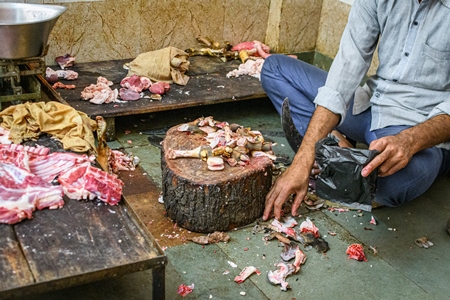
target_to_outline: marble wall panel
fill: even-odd
[[[278,52],[284,53],[289,52],[303,52],[314,51],[316,47],[316,42],[319,31],[319,22],[321,18],[320,15],[322,7],[322,0],[305,0],[301,1],[295,0],[283,0],[280,22],[280,30]]]
[[[108,0],[88,2],[84,2],[53,0],[28,0],[28,1],[60,4],[69,8],[60,18],[49,38],[50,49],[46,60],[47,64],[53,64],[54,57],[68,53],[77,57],[77,62],[85,62],[115,59],[132,58],[141,53],[166,47],[170,45],[182,49],[199,46],[196,40],[197,35],[207,36],[218,42],[228,41],[233,44],[252,39],[264,40],[266,29],[270,0],[226,0],[122,0]]]
[[[179,48],[182,46],[176,41],[183,39],[185,35],[185,29],[179,25],[183,24],[188,17],[189,12],[186,12],[182,5],[176,5],[176,3],[172,1],[156,1],[151,0],[147,1],[141,1],[140,8],[140,25],[141,27],[139,45],[141,52],[146,52],[166,47],[170,45]]]
[[[246,40],[263,39],[267,22],[269,0],[262,1],[254,0],[249,1],[241,0],[211,0],[207,1],[199,0],[180,0],[178,1],[144,1],[142,5],[141,22],[141,48],[143,52],[162,48],[170,45],[182,49],[199,46],[196,40],[196,36],[204,36],[221,43],[227,41],[233,44]],[[147,18],[145,11],[150,12]]]
[[[316,49],[319,52],[327,56],[334,58],[338,50],[341,37],[348,19],[348,16],[351,6],[336,0],[323,0],[320,22],[317,40]]]
[[[351,5],[335,0],[323,0],[319,30],[316,47],[316,51],[329,57],[334,58],[338,51],[341,37],[348,20],[348,16],[351,8]],[[379,63],[378,58],[378,52],[375,51],[372,63],[368,71],[368,75],[376,74],[375,73]]]
[[[152,1],[142,1],[141,22],[141,51],[144,52],[172,46],[182,49],[197,46],[196,36],[200,35],[207,36],[219,42],[222,38],[224,11],[225,6],[223,1],[215,0],[203,1],[199,0],[159,1]]]
[[[170,45],[182,49],[198,46],[196,35],[207,36],[219,42],[228,41],[233,44],[254,39],[265,42],[268,32],[269,13],[271,6],[281,7],[280,17],[275,19],[280,24],[270,24],[279,32],[272,36],[271,45],[276,52],[306,52],[315,50],[329,57],[334,57],[338,48],[340,38],[351,6],[336,0],[166,0],[36,0],[24,0],[19,2],[60,4],[69,8],[60,18],[49,38],[49,52],[46,58],[47,64],[54,64],[54,57],[68,53],[77,57],[77,62],[84,62],[114,59],[133,58],[141,53],[166,47]]]
[[[49,42],[50,46],[46,61],[51,61],[57,56],[68,53],[76,57],[78,62],[84,62],[126,58],[135,57],[139,52],[140,31],[139,12],[139,0],[105,0],[107,1],[63,3],[68,9],[59,19],[50,37]]]
[[[228,41],[232,44],[236,44],[245,41],[258,40],[264,42],[265,38],[269,14],[270,0],[228,0],[223,21],[223,39]]]

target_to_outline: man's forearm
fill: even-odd
[[[293,165],[298,165],[302,167],[311,168],[314,162],[315,156],[315,143],[324,137],[331,132],[334,127],[338,124],[340,117],[324,107],[318,105],[311,119],[297,155],[294,158]]]
[[[398,134],[398,136],[408,141],[408,143],[411,147],[414,154],[422,150],[450,140],[450,116],[446,114],[442,114],[434,117],[426,121],[415,126],[405,130]]]

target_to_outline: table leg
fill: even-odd
[[[152,269],[153,280],[152,287],[152,299],[155,300],[164,300],[165,298],[165,265],[161,265],[163,266],[156,267]]]
[[[115,118],[113,117],[107,117],[105,119],[107,127],[106,128],[106,139],[108,142],[116,140],[115,139],[115,131],[116,133],[115,124]]]

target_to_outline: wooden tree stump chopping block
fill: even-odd
[[[167,157],[168,149],[185,150],[190,150],[202,145],[206,145],[203,134],[199,133],[192,134],[185,132],[179,132],[176,126],[169,129],[162,144],[161,160],[162,176],[162,194],[167,215],[175,222],[182,227],[195,232],[208,233],[216,231],[225,231],[249,224],[262,215],[265,203],[265,198],[272,184],[272,161],[267,157],[252,158],[249,165],[232,167],[225,163],[225,169],[218,171],[212,171],[207,168],[207,164],[199,158],[183,158],[171,159]]]

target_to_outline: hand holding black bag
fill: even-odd
[[[316,161],[320,169],[320,173],[317,178],[316,185],[316,193],[320,198],[334,202],[357,209],[371,211],[372,207],[372,201],[376,192],[377,170],[375,170],[368,176],[364,178],[361,174],[362,169],[379,153],[375,150],[370,150],[350,148],[345,148],[338,146],[338,139],[334,136],[330,134],[325,138],[316,143]]]

